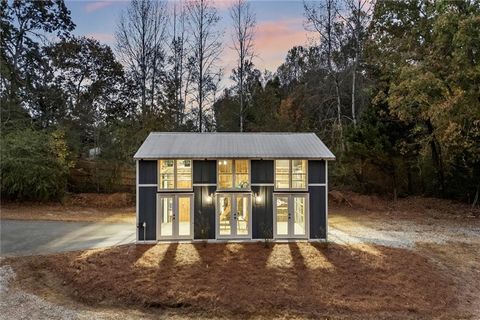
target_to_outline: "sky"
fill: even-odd
[[[279,0],[275,1],[257,0],[251,2],[251,7],[255,14],[257,23],[255,37],[255,50],[257,57],[253,60],[257,69],[275,71],[284,60],[289,49],[296,45],[306,45],[313,35],[304,30],[303,1],[293,1]],[[117,22],[122,11],[126,9],[129,2],[120,0],[112,1],[105,0],[101,1],[67,1],[66,4],[76,25],[74,33],[78,36],[85,36],[94,38],[105,44],[115,46],[114,34]],[[214,0],[221,19],[218,28],[224,31],[224,49],[221,56],[221,63],[227,77],[235,64],[235,54],[232,48],[230,20],[228,9],[231,2],[227,0]]]

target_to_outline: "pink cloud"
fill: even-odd
[[[102,9],[110,6],[114,4],[114,1],[93,1],[95,2],[90,2],[87,4],[86,4],[84,8],[86,12],[91,13]]]
[[[304,30],[302,17],[297,19],[287,19],[275,21],[258,22],[256,29],[254,43],[256,56],[254,62],[256,68],[262,71],[266,69],[274,72],[284,61],[289,49],[297,45],[307,45],[309,42],[308,32]],[[231,71],[236,65],[237,56],[232,47],[230,34],[232,30],[227,30],[226,37],[227,42],[221,58],[225,73],[223,84],[225,86],[231,85],[231,81],[229,78]]]
[[[90,33],[85,36],[91,38],[98,40],[100,42],[112,43],[114,41],[114,37],[113,34],[105,33]]]
[[[297,45],[305,45],[308,41],[307,33],[303,27],[303,21],[300,17],[299,19],[289,19],[274,21],[267,21],[258,24],[255,39],[255,49],[258,54],[257,65],[261,66],[274,72],[278,66],[283,62],[287,54],[288,50]]]

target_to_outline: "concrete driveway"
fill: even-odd
[[[59,252],[112,246],[116,245],[132,243],[135,241],[135,236],[136,228],[134,224],[128,223],[104,223],[82,222],[42,221],[8,220],[1,220],[0,224],[0,251],[2,256],[7,255],[22,255]]]

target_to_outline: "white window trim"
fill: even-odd
[[[216,230],[215,234],[216,236],[216,240],[234,240],[238,239],[239,240],[252,239],[253,235],[252,234],[252,228],[253,206],[253,197],[251,192],[219,192],[215,194],[215,206],[216,226]],[[220,211],[219,198],[221,196],[229,196],[230,198],[232,209],[232,213],[235,205],[235,210],[237,205],[235,200],[237,195],[248,196],[249,208],[249,235],[220,235],[220,230],[219,209]]]
[[[175,240],[179,241],[184,240],[194,240],[194,204],[195,202],[194,193],[157,193],[156,198],[156,241],[171,240]],[[176,234],[173,234],[175,229],[172,230],[173,232],[171,236],[161,236],[160,213],[160,201],[159,201],[161,197],[166,198],[173,197],[173,212],[177,217],[178,222],[178,199],[181,197],[189,197],[191,202],[190,205],[190,236],[178,235],[178,228]]]
[[[216,176],[217,174],[217,191],[219,192],[226,191],[230,191],[247,192],[251,191],[251,161],[248,159],[217,159]],[[220,186],[219,178],[220,174],[219,165],[219,161],[223,161],[224,160],[228,160],[232,161],[232,188],[226,188],[228,189],[222,188]],[[247,161],[248,171],[248,188],[236,188],[235,185],[236,174],[235,163],[236,160],[243,160]]]
[[[297,240],[310,240],[310,193],[296,193],[298,192],[290,193],[285,193],[273,193],[273,201],[272,205],[273,211],[273,239],[276,240],[296,239]],[[298,196],[306,198],[305,208],[306,212],[305,213],[305,225],[306,235],[296,235],[292,234],[284,235],[277,235],[277,216],[276,212],[277,208],[276,197],[288,197],[289,199],[288,210],[290,211],[292,203],[291,198],[292,200],[295,196],[300,197]]]
[[[139,224],[140,224],[139,219],[139,160],[137,160],[139,159],[135,160],[136,164],[136,227],[137,225],[136,232],[136,242],[139,242],[139,236],[140,228],[138,228]],[[143,239],[143,242],[147,241],[145,240],[147,239]],[[146,233],[143,234],[146,235]]]
[[[274,191],[308,191],[308,185],[309,187],[308,180],[308,160],[306,159],[278,159],[280,160],[288,160],[289,162],[289,188],[277,188],[277,160],[278,162],[277,158],[275,161],[274,159]],[[294,160],[301,160],[306,162],[306,168],[305,175],[306,179],[305,184],[305,188],[291,188],[292,184],[292,175],[293,177],[292,170],[292,161]]]
[[[326,228],[325,233],[325,241],[328,241],[328,232],[329,227],[328,218],[328,162],[329,161],[325,160],[325,224]]]
[[[178,191],[193,191],[193,160],[191,159],[158,159],[157,162],[157,180],[158,184],[157,189],[159,192]],[[190,188],[177,188],[177,161],[180,160],[190,160],[191,162],[191,174],[190,178],[191,186]],[[173,160],[174,162],[174,187],[172,188],[162,188],[161,179],[160,180],[161,171],[160,169],[161,165],[161,161],[167,161],[169,160]]]

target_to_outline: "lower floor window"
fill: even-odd
[[[308,194],[274,194],[274,238],[290,238],[301,237],[303,238],[308,236]]]
[[[216,210],[217,220],[217,235],[220,237],[249,237],[251,234],[250,230],[251,216],[251,194],[227,193],[223,193],[221,194],[217,194],[217,206]]]
[[[234,239],[239,238],[252,239],[252,193],[216,193],[215,198],[215,234],[218,239]],[[309,237],[309,195],[305,193],[274,193],[271,213],[264,212],[260,214],[271,214],[273,231],[273,239],[286,239],[293,238],[304,239]],[[194,194],[180,193],[175,194],[157,193],[157,239],[192,239],[194,233],[193,216]],[[260,204],[256,197],[255,204]],[[261,225],[256,229],[265,227]]]
[[[193,204],[193,195],[186,195],[180,194],[176,195],[168,194],[159,194],[157,201],[157,239],[168,238],[191,238],[193,234],[192,230]]]

